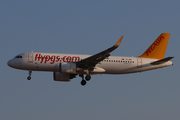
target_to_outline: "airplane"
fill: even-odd
[[[100,74],[124,74],[140,72],[156,69],[165,67],[173,65],[173,62],[169,61],[170,60],[175,57],[168,57],[164,58],[166,50],[170,35],[170,33],[162,33],[151,45],[143,54],[137,57],[112,56],[110,56],[110,53],[116,49],[120,44],[123,38],[123,36],[118,40],[116,44],[109,48],[105,50],[94,55],[67,54],[49,53],[32,52],[28,53],[23,53],[16,56],[12,59],[7,62],[8,66],[18,69],[23,70],[27,70],[29,71],[29,75],[27,78],[29,81],[31,78],[32,71],[48,71],[53,72],[53,75],[54,81],[69,81],[74,78],[78,75],[82,78],[81,85],[83,86],[91,79],[91,75]],[[85,79],[84,80],[84,75],[86,75]]]

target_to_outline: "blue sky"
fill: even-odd
[[[1,71],[0,92],[1,97],[0,102],[0,120],[21,119],[32,120],[60,120],[70,120],[74,119],[99,120],[119,119],[134,120],[144,119],[149,120],[167,120],[171,119],[175,120],[179,120],[180,102],[180,92],[179,69],[180,65],[179,61],[180,57],[178,52],[180,43],[179,38],[180,18],[179,13],[180,9],[179,7],[180,1],[176,0],[153,0],[149,1],[137,0],[123,0],[119,1],[115,0],[94,0],[88,1],[78,0],[74,1],[62,0],[43,1],[37,0],[26,1],[20,0],[15,1],[11,0],[7,1],[3,0],[0,3],[0,37]],[[119,48],[113,51],[111,55],[118,56],[136,56],[141,55],[162,32],[172,33],[171,34],[165,57],[174,56],[174,65],[166,68],[139,73],[123,75],[93,75],[91,81],[86,84],[83,88],[80,84],[81,78],[77,77],[68,83],[53,81],[53,73],[49,72],[32,72],[32,81],[27,81],[28,72],[20,70],[13,69],[7,66],[7,61],[19,53],[30,52],[70,53],[81,54],[94,54],[114,45],[123,34],[124,37]]]

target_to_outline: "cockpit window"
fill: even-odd
[[[17,56],[14,58],[22,58],[22,56]]]

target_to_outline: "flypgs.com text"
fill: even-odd
[[[35,61],[40,61],[40,63],[44,63],[42,62],[47,63],[49,60],[50,62],[50,64],[54,64],[56,62],[75,62],[80,61],[80,57],[76,56],[64,56],[62,57],[54,55],[50,56],[51,55],[42,55],[39,53],[38,52],[35,56]]]

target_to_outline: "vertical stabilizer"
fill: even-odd
[[[138,57],[148,58],[157,59],[163,59],[165,54],[168,42],[170,35],[170,33],[162,33],[154,42],[141,56]]]

